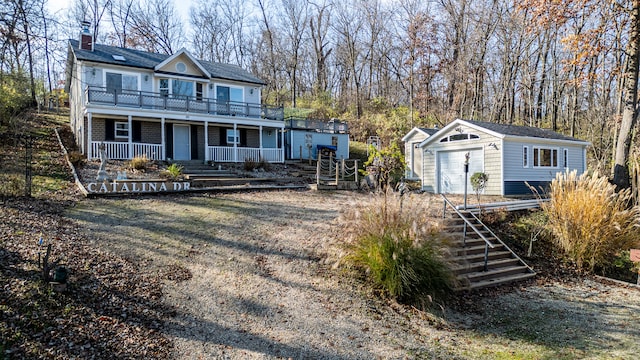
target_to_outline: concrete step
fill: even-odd
[[[476,272],[484,270],[484,261],[480,261],[482,262],[477,262],[464,264],[460,264],[453,268],[453,272],[457,275]],[[505,267],[516,266],[522,263],[516,258],[504,258],[502,259],[497,259],[490,261],[488,261],[487,266],[488,269],[493,269]]]
[[[526,280],[531,278],[535,276],[535,273],[530,272],[528,273],[519,273],[503,277],[491,279],[484,280],[477,282],[470,283],[466,286],[461,287],[457,290],[472,290],[484,288],[497,286]]]
[[[510,276],[516,274],[525,273],[529,273],[529,268],[523,265],[514,265],[516,266],[511,266],[489,269],[486,271],[479,271],[471,273],[463,274],[459,275],[460,278],[464,278],[468,279],[470,283],[475,283],[492,279],[496,279]]]
[[[471,246],[462,247],[454,249],[452,249],[452,254],[455,256],[482,254],[486,253],[485,252],[486,246],[483,240],[483,243],[477,245]],[[504,246],[501,244],[495,244],[493,248],[489,248],[489,253],[503,250]]]

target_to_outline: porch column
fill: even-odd
[[[132,115],[128,115],[128,157],[129,159],[133,159],[133,154],[134,154],[133,150],[132,133]]]
[[[87,124],[86,143],[87,159],[92,161],[92,113],[89,112],[87,115]]]
[[[237,132],[237,123],[234,123],[234,140],[233,144],[234,150],[234,162],[238,162],[238,153],[237,144],[238,146],[236,139],[239,139],[239,135]]]
[[[263,156],[263,127],[261,124],[259,127],[259,147],[260,157],[262,160]]]
[[[286,161],[285,160],[284,149],[285,143],[285,139],[284,126],[280,128],[281,136],[281,142],[280,153],[282,157],[282,162]]]
[[[208,148],[209,144],[208,137],[208,121],[205,121],[204,124],[204,162],[205,164],[208,163],[209,159],[209,155]]]
[[[165,118],[163,117],[161,117],[161,153],[162,151],[161,158],[162,160],[166,160],[166,156],[165,143],[166,143],[165,138]]]

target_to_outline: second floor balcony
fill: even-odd
[[[89,104],[146,109],[162,111],[171,111],[226,116],[235,116],[282,121],[284,120],[284,112],[283,107],[260,104],[219,100],[199,97],[183,96],[170,96],[159,93],[125,90],[112,90],[102,87],[88,86],[86,90],[85,97]]]

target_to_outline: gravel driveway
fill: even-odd
[[[85,199],[69,212],[89,233],[96,245],[129,257],[142,264],[145,271],[164,277],[165,302],[176,310],[175,316],[167,320],[164,332],[175,344],[174,357],[181,359],[410,359],[419,358],[456,359],[489,358],[634,358],[640,351],[640,293],[636,288],[613,286],[587,279],[561,283],[530,283],[508,292],[489,293],[461,300],[464,310],[445,309],[436,316],[380,299],[346,274],[346,270],[333,266],[341,254],[339,212],[360,194],[286,191],[182,196],[165,196],[119,199]]]

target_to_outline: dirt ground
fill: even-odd
[[[175,316],[166,320],[163,331],[174,343],[173,357],[183,359],[490,359],[611,359],[634,359],[640,351],[640,292],[636,287],[602,283],[590,277],[550,281],[540,279],[513,287],[457,297],[434,315],[376,297],[342,267],[336,265],[342,254],[341,224],[338,220],[340,211],[366,194],[302,191],[271,191],[263,192],[158,196],[112,199],[84,199],[65,214],[79,223],[95,246],[125,257],[140,265],[141,272],[163,278],[164,303],[175,310]],[[442,202],[423,193],[420,199],[433,208],[441,209]]]

